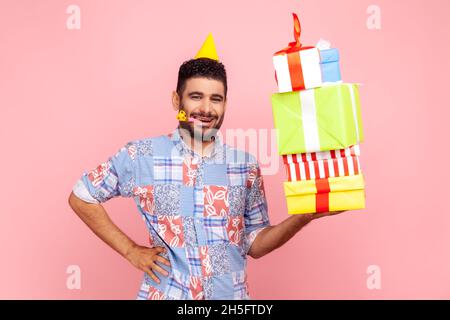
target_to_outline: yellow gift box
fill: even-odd
[[[284,190],[287,202],[288,214],[298,214],[315,213],[331,211],[352,210],[361,209],[365,208],[365,201],[364,178],[362,174],[352,176],[334,177],[320,179],[297,181],[288,181],[284,182]]]

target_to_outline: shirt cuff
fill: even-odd
[[[76,183],[72,190],[75,195],[82,200],[86,202],[91,203],[99,204],[99,201],[92,197],[87,188],[81,178]]]
[[[244,238],[244,250],[246,255],[247,255],[254,241],[259,233],[266,228],[270,226],[268,225],[255,230],[254,230],[247,234]]]

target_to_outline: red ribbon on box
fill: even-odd
[[[316,213],[321,213],[330,211],[329,210],[329,199],[330,187],[329,182],[327,178],[323,178],[325,179],[316,179],[315,182],[316,187],[317,191],[316,196]]]
[[[303,90],[305,87],[303,76],[303,72],[302,68],[299,54],[288,54],[303,50],[315,48],[314,46],[309,46],[303,47],[300,41],[301,30],[301,26],[298,17],[294,12],[293,14],[294,22],[294,37],[295,41],[288,44],[288,47],[274,53],[274,55],[287,54],[288,63],[292,86],[293,91]],[[277,76],[275,72],[275,79],[278,84]]]
[[[293,14],[294,22],[294,37],[295,41],[294,42],[290,42],[287,47],[275,53],[274,55],[282,54],[286,54],[297,51],[302,50],[314,48],[314,46],[311,46],[303,47],[300,41],[301,30],[301,26],[298,17],[295,13],[291,13]]]

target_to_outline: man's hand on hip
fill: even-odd
[[[135,245],[127,252],[126,256],[127,260],[131,262],[135,267],[147,273],[155,282],[160,283],[160,279],[156,276],[155,271],[164,276],[168,276],[169,273],[155,262],[159,262],[167,266],[171,266],[170,262],[165,258],[159,255],[159,254],[167,251],[164,247],[156,247],[150,248],[142,246]]]

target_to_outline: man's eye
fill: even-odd
[[[218,99],[211,99],[215,102],[218,103],[222,101],[220,98],[216,98]]]
[[[200,99],[200,96],[192,96],[192,99]]]

